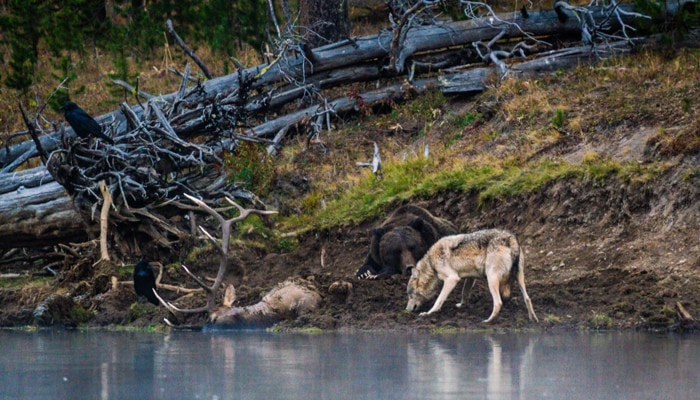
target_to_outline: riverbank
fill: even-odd
[[[529,322],[524,304],[516,289],[496,319],[488,325],[481,322],[490,313],[492,302],[484,281],[478,281],[466,308],[456,309],[460,290],[455,290],[440,313],[426,317],[405,312],[407,276],[375,281],[357,280],[353,275],[364,259],[369,245],[368,229],[382,221],[367,221],[359,226],[308,232],[298,237],[298,246],[292,251],[267,252],[256,248],[238,248],[236,265],[225,280],[236,286],[240,306],[256,303],[267,290],[288,277],[300,277],[312,282],[324,298],[318,310],[278,324],[275,329],[368,330],[523,330],[640,329],[660,331],[680,331],[697,327],[679,319],[677,302],[694,315],[700,307],[700,278],[697,273],[698,259],[698,220],[697,187],[679,179],[687,165],[681,163],[660,177],[653,190],[632,190],[627,186],[614,183],[599,185],[572,180],[554,182],[539,192],[477,206],[475,195],[445,192],[416,202],[442,217],[449,218],[463,231],[506,226],[518,235],[525,253],[527,288],[541,322]],[[68,273],[44,284],[2,289],[1,326],[33,324],[150,327],[162,325],[165,317],[178,324],[204,324],[204,315],[185,318],[175,317],[162,308],[139,302],[129,285],[93,294],[100,276],[120,273],[118,266],[104,267],[80,280]],[[36,319],[37,305],[51,293],[61,291],[77,300],[54,303],[51,322]],[[173,265],[166,267],[163,283],[188,283]],[[327,291],[331,284],[338,281],[351,283],[351,291],[336,294]],[[181,299],[179,304],[186,307],[204,304],[203,294]],[[215,252],[211,252],[211,267],[201,275],[214,276]],[[172,300],[181,296],[163,290],[162,295]]]
[[[240,306],[257,303],[268,290],[291,276],[312,281],[323,298],[319,310],[280,323],[276,329],[367,330],[541,330],[620,329],[680,330],[697,325],[681,319],[679,305],[697,319],[700,314],[700,168],[699,114],[693,99],[699,99],[700,83],[697,79],[698,52],[693,49],[672,56],[653,54],[611,61],[597,69],[582,68],[537,79],[508,80],[477,98],[447,98],[430,93],[394,107],[348,120],[337,129],[323,134],[322,141],[291,144],[274,160],[274,175],[263,201],[280,211],[280,219],[248,226],[238,234],[225,284],[235,285]],[[405,312],[407,276],[378,281],[358,281],[353,275],[365,258],[369,244],[368,229],[379,224],[388,212],[407,202],[421,205],[466,232],[486,228],[506,228],[517,235],[525,252],[527,288],[541,323],[529,323],[523,302],[516,290],[492,324],[482,324],[493,304],[483,281],[478,281],[466,308],[456,309],[457,289],[440,312],[427,318]],[[93,266],[96,252],[86,252],[82,261],[59,268],[56,276],[40,277],[21,274],[42,271],[41,258],[34,265],[5,263],[0,268],[0,273],[20,273],[20,278],[3,279],[0,295],[0,326],[46,325],[102,327],[114,326],[161,327],[165,318],[181,324],[202,324],[206,315],[176,318],[163,308],[137,302],[131,286],[112,286],[111,280],[128,281],[134,260],[122,255],[119,264],[104,263]],[[184,262],[200,276],[214,277],[219,253],[199,243],[163,254],[157,259],[165,265],[162,283],[194,287],[178,266]],[[380,178],[355,165],[370,158],[375,141],[383,154],[384,176]],[[184,307],[204,306],[204,296],[161,291],[164,296]],[[330,294],[328,287],[337,281],[350,283],[351,291]],[[320,223],[322,217],[336,211],[335,223]],[[428,161],[421,161],[427,145],[431,152]],[[307,218],[293,226],[293,217]]]

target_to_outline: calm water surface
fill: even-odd
[[[372,333],[280,334],[250,331],[226,333],[177,332],[169,334],[114,332],[36,332],[0,331],[0,399],[390,399],[700,399],[700,336],[657,336],[639,333],[515,334],[450,334]]]

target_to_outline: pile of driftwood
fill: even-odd
[[[207,104],[197,101],[187,101],[191,94],[197,92],[199,86],[186,90],[187,71],[181,87],[172,102],[159,102],[155,97],[148,100],[137,114],[127,103],[122,103],[121,112],[125,119],[109,124],[115,144],[88,140],[68,140],[62,135],[62,147],[45,156],[48,171],[73,199],[74,205],[83,216],[94,215],[94,206],[102,202],[101,224],[104,232],[105,222],[111,220],[114,227],[114,239],[121,242],[122,248],[138,251],[138,241],[144,239],[138,233],[148,236],[149,241],[168,248],[171,241],[184,238],[194,232],[194,205],[183,201],[186,195],[216,203],[225,198],[238,198],[253,200],[254,196],[228,177],[224,166],[226,157],[233,157],[233,152],[239,141],[256,139],[240,135],[238,131],[244,121],[244,113],[237,104],[239,95],[248,89],[243,84],[226,98]]]

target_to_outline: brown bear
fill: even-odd
[[[363,266],[357,270],[356,277],[360,279],[384,279],[396,274],[404,274],[420,260],[430,247],[441,237],[458,233],[457,229],[451,222],[433,215],[424,208],[414,205],[404,205],[396,210],[379,226],[370,230],[371,238],[369,253]]]

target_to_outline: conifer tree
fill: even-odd
[[[2,39],[10,50],[9,63],[10,70],[5,79],[5,85],[9,87],[26,93],[34,80],[38,54],[38,48],[41,37],[41,26],[36,23],[37,15],[43,15],[45,2],[34,0],[14,0],[8,2],[5,14],[0,16],[0,28],[3,32]]]

